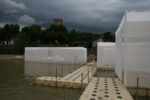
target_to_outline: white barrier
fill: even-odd
[[[24,64],[24,74],[29,77],[33,77],[48,76],[52,76],[50,77],[56,76],[56,66],[57,68],[57,72],[58,76],[63,76],[70,73],[78,68],[79,68],[84,65],[80,64],[76,65],[72,64],[62,64],[46,63],[27,62],[25,63]]]
[[[81,64],[86,63],[87,59],[87,49],[82,47],[26,47],[25,50],[25,62],[33,62],[48,63],[59,63],[74,64]]]
[[[97,45],[97,67],[110,68],[114,68],[115,64],[115,43],[111,42],[98,42]]]
[[[117,31],[116,32],[116,67],[115,65],[116,72],[119,78],[123,81],[125,85],[131,87],[135,87],[138,85],[139,87],[150,88],[150,46],[150,11],[140,12],[134,11],[130,11],[132,12],[126,12]]]

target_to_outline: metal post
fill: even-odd
[[[63,76],[63,66],[61,66],[61,76]]]
[[[136,95],[136,100],[138,100],[138,94],[139,82],[139,77],[137,77],[137,82]]]
[[[122,71],[122,82],[124,85],[124,71]]]
[[[149,96],[149,89],[145,89],[145,93],[146,91],[145,96],[145,100],[148,100]]]
[[[81,75],[81,90],[83,87],[83,72]]]
[[[88,69],[88,84],[89,82],[89,70],[90,66]]]
[[[92,68],[92,78],[94,75],[94,65]]]
[[[75,63],[73,66],[73,71],[75,71]]]
[[[69,65],[69,73],[71,73],[71,67]]]
[[[91,74],[92,76],[90,77],[93,77],[93,67],[92,65],[92,70]]]
[[[94,75],[94,67],[92,65],[92,73],[91,80]]]
[[[64,84],[64,100],[66,100],[66,86]]]
[[[75,71],[77,68],[76,67],[76,63],[75,66]]]
[[[56,67],[56,88],[57,86],[57,65]]]

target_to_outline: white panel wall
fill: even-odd
[[[75,64],[81,64],[86,63],[87,59],[87,49],[86,49],[82,47],[26,47],[25,50],[25,62],[34,62],[49,63],[60,63]]]
[[[110,68],[114,68],[115,62],[115,43],[111,43],[105,42],[107,43],[103,42],[99,42],[97,45],[97,67]]]
[[[115,65],[116,72],[119,77],[119,78],[123,80],[125,85],[129,87],[136,87],[137,85],[137,80],[139,77],[139,87],[150,88],[150,77],[149,79],[150,73],[150,12],[127,12],[125,16],[124,26],[122,25],[120,29],[120,26],[116,33],[116,55],[116,67]]]
[[[123,59],[122,55],[123,57],[122,52],[123,52],[122,49],[122,45],[123,37],[122,36],[124,35],[121,35],[125,33],[125,15],[122,19],[122,20],[119,27],[118,26],[118,30],[116,32],[116,50],[115,55],[116,53],[115,66],[115,71],[118,76],[122,81],[123,79],[123,70],[124,72],[123,64],[123,60],[121,59]]]

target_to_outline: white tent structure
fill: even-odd
[[[115,64],[115,43],[111,42],[98,42],[97,45],[97,67],[106,68],[114,68]]]
[[[25,62],[33,62],[48,63],[57,63],[72,64],[81,64],[86,63],[87,59],[87,49],[82,47],[26,47],[25,50]]]
[[[150,88],[150,11],[145,11],[141,12],[135,11],[128,11],[130,12],[125,12],[124,16],[117,31],[116,32],[116,61],[115,70],[119,78],[123,81],[126,86],[131,87],[135,87],[138,85],[140,86],[138,87]]]

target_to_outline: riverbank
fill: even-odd
[[[4,54],[0,54],[0,59],[24,59],[24,55],[12,55]]]

